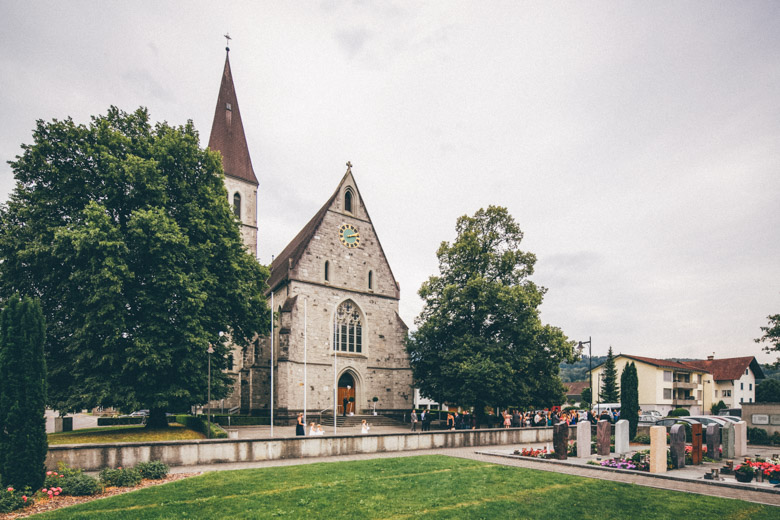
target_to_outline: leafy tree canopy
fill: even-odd
[[[758,384],[755,389],[756,402],[760,402],[764,403],[768,402],[773,403],[780,403],[780,381],[773,379],[765,379]]]
[[[443,242],[437,252],[440,274],[429,278],[419,290],[425,306],[416,320],[419,329],[409,337],[408,350],[415,380],[422,393],[440,401],[473,406],[480,415],[485,404],[511,403],[520,406],[536,406],[558,404],[565,400],[565,390],[558,374],[560,362],[574,360],[573,345],[559,328],[542,324],[538,310],[546,290],[530,281],[536,259],[534,255],[519,249],[523,234],[505,207],[490,206],[477,212],[473,217],[463,216],[456,221],[457,238],[453,243]]]
[[[620,384],[621,394],[621,403],[620,418],[625,419],[629,421],[629,438],[633,439],[636,435],[638,425],[639,413],[638,378],[638,374],[634,361],[626,364],[621,374]]]
[[[145,108],[128,114],[112,106],[106,115],[92,118],[90,125],[75,124],[72,120],[38,121],[31,145],[23,145],[23,154],[11,163],[17,182],[9,203],[0,209],[0,292],[5,299],[17,292],[40,299],[47,324],[46,349],[50,405],[62,412],[100,405],[126,409],[179,410],[207,400],[207,345],[213,343],[212,397],[218,399],[228,394],[230,378],[219,369],[226,368],[229,349],[217,332],[228,332],[232,341],[241,346],[269,326],[270,317],[263,294],[269,272],[243,248],[238,223],[229,209],[219,153],[199,148],[199,137],[191,122],[175,128],[163,122],[152,126]]]
[[[759,328],[765,333],[760,338],[754,339],[758,343],[765,343],[768,344],[762,348],[766,353],[780,352],[780,314],[768,316],[768,326]],[[780,359],[779,357],[775,364],[775,368],[780,368]]]

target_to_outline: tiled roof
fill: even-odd
[[[589,381],[576,381],[574,382],[569,382],[564,384],[566,388],[566,395],[581,395],[584,389],[589,387],[590,385]]]
[[[745,373],[746,369],[751,368],[756,378],[763,379],[764,377],[759,365],[753,356],[744,357],[685,361],[684,364],[708,371],[713,374],[713,378],[717,381],[732,380],[737,380]]]
[[[676,361],[670,360],[651,358],[625,354],[618,354],[620,356],[638,361],[655,366],[659,367],[690,371],[693,370],[702,370]]]
[[[208,145],[211,150],[220,151],[222,155],[224,171],[226,175],[259,185],[254,173],[241,118],[228,57],[226,56],[225,64]]]

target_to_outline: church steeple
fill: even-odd
[[[224,171],[226,175],[251,183],[255,186],[259,184],[254,173],[245,135],[232,76],[229,59],[229,48],[226,47],[226,58],[208,146],[213,150],[219,150],[222,154]]]

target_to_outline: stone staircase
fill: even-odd
[[[338,415],[336,421],[337,427],[360,427],[364,418],[371,426],[390,426],[405,427],[404,423],[398,420],[380,415],[358,415],[346,416]],[[327,413],[322,415],[320,423],[324,426],[333,426],[333,417],[332,413]],[[315,415],[309,415],[308,421],[317,420]]]

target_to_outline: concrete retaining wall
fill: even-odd
[[[105,467],[131,467],[139,462],[160,460],[171,466],[182,466],[234,462],[243,462],[381,452],[405,451],[470,446],[503,445],[552,442],[552,427],[539,428],[520,428],[368,435],[295,437],[247,440],[224,439],[143,443],[128,443],[50,446],[46,461],[47,469],[56,469],[58,461],[63,461],[72,467],[92,471],[100,470]]]

